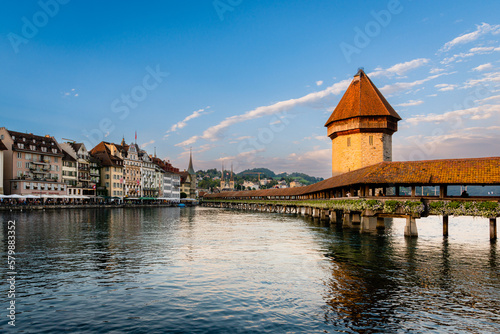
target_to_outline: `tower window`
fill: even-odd
[[[369,145],[371,145],[372,147],[373,143],[373,136],[369,136]]]
[[[351,145],[351,139],[349,136],[347,139],[347,147],[350,147]]]

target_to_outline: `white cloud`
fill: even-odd
[[[396,105],[397,106],[404,107],[411,106],[415,106],[420,105],[424,103],[424,101],[420,100],[410,100],[410,101]]]
[[[491,69],[493,67],[491,63],[485,63],[487,64],[483,64],[476,67],[471,70],[475,71],[482,71]]]
[[[430,70],[430,74],[434,74],[443,72],[444,70],[445,72],[445,69],[439,68],[433,68]]]
[[[496,156],[500,146],[500,126],[492,126],[490,127],[474,127],[455,129],[448,132],[437,131],[435,135],[427,136],[423,135],[413,136],[405,138],[394,146],[393,155],[396,160],[419,160],[432,159],[480,157]]]
[[[79,93],[77,93],[75,88],[74,88],[70,89],[71,90],[65,92],[61,92],[61,94],[63,98],[78,97],[79,95]]]
[[[438,84],[433,87],[439,88],[437,89],[440,91],[450,91],[454,90],[457,86],[458,85],[450,84]]]
[[[155,140],[151,140],[151,141],[144,143],[139,147],[144,148],[150,145],[155,143]]]
[[[487,119],[491,117],[495,114],[500,113],[500,105],[483,105],[469,108],[447,112],[443,114],[439,114],[417,115],[411,118],[406,119],[404,122],[410,124],[414,126],[420,123],[437,123],[450,122],[455,120],[466,119],[474,120]]]
[[[407,62],[401,63],[394,65],[389,68],[384,70],[385,69],[378,68],[373,72],[367,75],[371,77],[375,77],[382,76],[391,77],[395,75],[399,75],[400,76],[411,70],[415,69],[424,65],[428,63],[430,59],[423,58],[419,58]]]
[[[181,121],[173,125],[172,126],[167,132],[167,133],[176,131],[183,128],[187,125],[187,122],[191,120],[210,113],[211,112],[204,112],[205,110],[211,108],[209,107],[205,107],[207,108],[200,109],[194,112],[185,118]]]
[[[317,81],[316,80],[316,85],[319,86],[323,85],[324,82],[321,80]]]
[[[236,138],[237,141],[241,141],[243,140],[250,139],[253,137],[251,136],[243,136]]]
[[[483,74],[483,77],[479,79],[471,79],[467,81],[466,82],[463,88],[467,89],[475,86],[480,85],[491,83],[500,82],[500,72],[491,72],[493,73],[489,73]]]
[[[441,64],[448,64],[452,62],[461,62],[464,58],[468,58],[473,56],[486,54],[490,54],[494,52],[500,52],[500,47],[475,47],[470,49],[467,53],[461,52],[463,53],[456,54],[450,57],[444,58],[441,62]]]
[[[490,101],[500,99],[500,95],[495,95],[493,96],[492,96],[485,98],[481,100],[476,101],[474,102],[483,103]]]
[[[270,125],[274,125],[282,123],[282,121],[281,120],[277,120],[268,124]]]
[[[382,87],[380,90],[383,94],[393,94],[400,91],[408,90],[416,86],[421,85],[428,81],[432,80],[445,74],[445,73],[435,75],[431,76],[424,79],[418,80],[411,82],[400,82]]]
[[[496,34],[500,33],[500,25],[490,25],[486,23],[482,23],[481,25],[477,25],[475,31],[470,33],[464,34],[444,44],[444,46],[438,51],[443,52],[448,51],[454,47],[458,45],[469,43],[474,41],[478,39],[482,36],[490,33],[492,34]]]
[[[326,97],[333,95],[337,95],[345,91],[352,80],[350,78],[336,83],[320,91],[308,94],[299,98],[282,101],[269,105],[259,107],[245,113],[228,117],[219,123],[205,130],[201,136],[194,136],[183,142],[175,145],[178,146],[185,146],[190,145],[201,139],[214,141],[219,139],[221,132],[230,126],[239,123],[286,111],[298,106],[309,105],[316,103]]]

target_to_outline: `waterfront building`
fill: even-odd
[[[0,130],[0,140],[2,140],[6,149],[3,156],[4,164],[3,178],[4,182],[4,190],[5,194],[34,195],[66,195],[66,185],[62,180],[62,159],[64,155],[61,148],[54,137],[48,135],[44,136],[40,136],[29,133],[24,133],[8,130],[4,126]]]
[[[187,172],[185,169],[183,172],[179,173],[181,177],[181,192],[184,192],[187,196],[189,198],[195,199],[197,195],[196,193],[197,185],[197,181],[196,174],[193,167],[192,156],[192,152],[190,152],[190,158]]]
[[[68,195],[81,195],[92,196],[96,195],[96,188],[99,182],[99,171],[94,167],[91,172],[91,158],[89,153],[83,143],[69,142],[65,142],[60,144],[63,151],[76,160],[77,174],[76,184],[72,184],[68,191]],[[66,173],[70,173],[71,171],[67,165],[66,169]],[[66,161],[68,165],[71,162]]]
[[[140,149],[139,153],[139,157],[141,161],[141,196],[146,197],[157,197],[159,190],[159,186],[156,182],[156,172],[155,165],[152,160],[149,156],[146,151]]]
[[[113,144],[106,142],[101,142],[90,151],[90,154],[99,161],[101,167],[100,170],[100,183],[105,189],[106,196],[122,198],[124,197],[124,168],[123,159],[118,156],[118,152]]]
[[[63,160],[62,173],[62,180],[67,186],[67,195],[81,195],[81,189],[77,187],[78,178],[78,174],[77,159],[76,152],[68,145],[64,145],[65,143],[61,143],[61,147],[64,155],[62,159]]]
[[[89,153],[83,143],[76,143],[72,142],[74,143],[69,143],[73,148],[77,155],[78,171],[78,181],[77,186],[82,189],[82,195],[95,195],[95,184],[91,181],[90,170],[90,158]]]
[[[4,167],[4,154],[3,152],[7,150],[6,146],[4,145],[2,140],[0,140],[0,195],[3,195],[4,193],[3,181]]]
[[[171,175],[172,183],[171,198],[173,198],[175,200],[180,200],[180,196],[181,190],[180,192],[181,182],[181,174],[180,176],[178,172],[173,172]]]
[[[174,167],[167,161],[162,160],[156,157],[152,157],[152,160],[156,167],[160,169],[162,173],[161,174],[162,180],[160,180],[160,193],[159,197],[167,199],[176,202],[180,200],[180,180],[179,169]]]
[[[125,187],[124,192],[126,197],[133,198],[137,198],[141,196],[141,170],[142,162],[139,157],[140,150],[137,144],[133,143],[129,145],[126,144],[124,139],[122,139],[121,145],[114,144],[120,156],[124,162],[124,177]]]
[[[100,161],[94,157],[89,153],[90,178],[90,184],[93,189],[96,196],[101,194],[99,192],[100,178]]]
[[[326,123],[328,134],[332,141],[332,176],[341,174],[386,161],[392,161],[392,134],[397,131],[397,123],[401,118],[367,76],[362,69],[360,69]]]
[[[154,164],[155,172],[154,185],[158,190],[154,195],[154,197],[162,198],[163,196],[164,182],[164,177],[165,171],[162,169],[156,164]]]

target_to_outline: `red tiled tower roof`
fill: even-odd
[[[337,106],[324,126],[329,126],[332,122],[358,117],[363,117],[386,116],[395,118],[398,122],[401,118],[361,68],[354,77],[354,78]]]

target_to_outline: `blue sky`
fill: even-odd
[[[187,168],[189,148],[193,149],[195,169],[204,169],[232,163],[237,171],[254,167],[267,167],[277,171],[298,171],[325,178],[331,176],[331,144],[323,126],[359,67],[365,70],[403,119],[393,139],[393,160],[413,160],[461,157],[498,156],[500,151],[500,2],[496,1],[283,1],[213,0],[203,1],[151,1],[145,2],[43,0],[6,3],[0,15],[0,125],[15,130],[82,141],[90,148],[101,140],[120,142],[123,135],[130,144],[137,130],[139,146],[168,160],[181,169]]]

